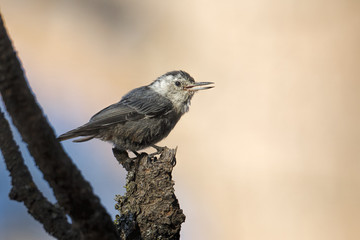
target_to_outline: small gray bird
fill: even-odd
[[[118,102],[102,110],[93,116],[89,122],[75,129],[63,134],[57,138],[61,141],[78,137],[74,142],[83,142],[91,139],[96,138],[113,143],[118,150],[129,150],[137,154],[137,151],[152,146],[159,152],[162,148],[155,145],[169,134],[184,113],[189,110],[190,102],[195,92],[199,90],[209,89],[214,86],[208,86],[213,82],[195,82],[193,78],[187,73],[183,71],[172,71],[161,76],[149,85],[137,88],[128,93]]]

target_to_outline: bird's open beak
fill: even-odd
[[[191,91],[195,91],[209,89],[215,87],[213,86],[204,86],[206,85],[215,84],[212,82],[196,82],[192,84],[185,87],[183,88],[186,90]]]

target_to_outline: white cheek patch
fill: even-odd
[[[163,96],[165,96],[167,92],[168,86],[166,85],[168,85],[167,81],[156,81],[155,83],[150,86],[154,91],[162,95]]]
[[[172,97],[170,99],[173,103],[176,108],[180,108],[182,104],[183,98],[179,95],[172,95]]]
[[[173,95],[171,99],[170,99],[172,102],[176,110],[177,111],[182,113],[186,113],[189,109],[190,105],[190,99],[189,99],[185,102],[184,103],[185,96],[177,95]]]
[[[174,80],[174,77],[169,75],[170,76],[166,76],[165,79],[168,81],[166,82],[170,82],[173,78]]]
[[[158,80],[151,85],[150,87],[155,91],[160,94],[164,96],[166,96],[168,92],[171,87],[171,84],[178,78],[170,75],[168,76],[162,77],[162,79]]]
[[[177,88],[176,90],[175,87],[174,83],[178,78],[179,77],[170,76],[166,76],[161,79],[153,83],[153,84],[149,86],[156,92],[169,99],[173,104],[177,112],[186,113],[189,109],[190,103],[190,99],[188,100],[184,103],[184,99],[188,98],[185,96],[187,93],[186,91],[180,92],[179,93]]]

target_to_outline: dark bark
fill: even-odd
[[[75,240],[80,239],[80,233],[79,229],[75,229],[69,224],[63,211],[63,210],[55,206],[46,199],[39,190],[33,181],[32,177],[27,167],[24,163],[24,161],[17,145],[13,138],[9,124],[0,110],[0,148],[4,158],[7,168],[10,173],[12,184],[12,188],[9,195],[12,200],[23,202],[27,208],[29,213],[38,221],[42,224],[47,232],[56,238],[61,239],[73,239]]]
[[[26,81],[19,61],[14,51],[10,40],[7,34],[2,18],[0,16],[0,91],[7,110],[10,115],[15,126],[18,130],[27,146],[37,165],[43,174],[45,179],[50,185],[59,204],[71,218],[73,222],[81,231],[85,239],[118,239],[118,235],[110,216],[100,202],[99,198],[94,194],[90,185],[82,176],[80,172],[67,155],[56,138],[53,130],[44,116],[31,91]]]
[[[172,179],[172,171],[176,161],[175,155],[176,149],[165,148],[159,159],[151,158],[146,154],[142,154],[135,159],[129,159],[126,153],[113,149],[114,155],[117,159],[124,167],[128,171],[127,175],[126,192],[125,196],[121,196],[117,195],[115,200],[118,202],[114,207],[120,211],[115,222],[122,239],[179,239],[181,225],[185,220],[185,216],[174,193],[174,182]]]

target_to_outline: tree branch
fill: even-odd
[[[1,15],[0,18],[0,91],[7,110],[9,113],[15,126],[21,135],[23,140],[27,143],[28,150],[33,157],[37,165],[50,185],[59,204],[72,219],[73,223],[80,229],[85,239],[118,239],[118,235],[111,218],[101,204],[99,198],[94,194],[90,185],[82,176],[80,172],[67,155],[56,138],[53,130],[48,123],[34,97],[26,81],[19,61],[14,51],[10,40],[8,36]]]
[[[13,49],[0,14],[0,91],[7,110],[34,160],[52,189],[61,208],[53,205],[41,194],[35,185],[12,136],[8,123],[0,111],[0,146],[12,178],[13,188],[10,195],[12,199],[23,201],[34,218],[41,222],[49,233],[60,239],[119,239],[119,232],[122,239],[172,239],[176,240],[180,238],[180,231],[181,225],[186,219],[174,193],[172,171],[176,161],[176,150],[165,148],[159,159],[149,157],[145,152],[135,159],[129,159],[127,153],[113,149],[114,155],[128,172],[125,196],[116,196],[117,203],[115,207],[121,214],[116,216],[115,227],[110,217],[100,202],[99,198],[94,194],[90,185],[82,176],[80,172],[67,155],[57,140],[53,131],[43,114],[25,79],[20,63]],[[67,222],[65,212],[72,218],[73,226]]]
[[[159,159],[150,158],[147,154],[143,153],[135,159],[129,159],[126,153],[113,148],[114,155],[119,162],[128,171],[127,175],[126,192],[125,196],[121,196],[117,195],[115,200],[118,202],[115,207],[120,213],[116,218],[116,225],[122,239],[179,239],[181,225],[185,220],[185,216],[174,193],[174,182],[172,179],[172,171],[176,161],[176,149],[165,148]]]
[[[17,145],[13,138],[9,125],[0,109],[0,146],[7,168],[10,173],[12,184],[12,188],[9,196],[13,200],[23,202],[32,216],[43,225],[46,231],[51,235],[59,239],[73,239],[75,240],[80,239],[80,233],[78,229],[74,229],[68,222],[65,215],[62,210],[51,203],[44,197],[35,184],[27,167],[24,163],[24,161]]]

